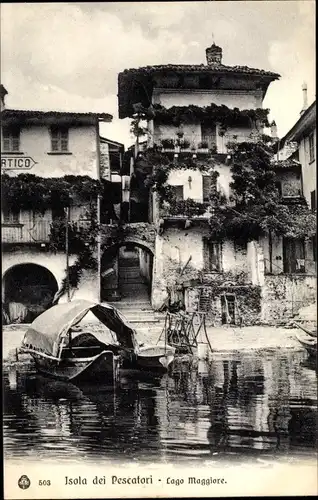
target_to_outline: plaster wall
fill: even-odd
[[[26,170],[18,169],[14,170],[10,169],[4,171],[9,175],[16,175],[19,173],[29,173],[46,178],[49,177],[61,177],[65,175],[87,175],[95,179],[99,177],[98,166],[98,154],[99,140],[97,143],[97,131],[95,126],[78,126],[69,128],[69,153],[52,153],[51,149],[50,128],[45,125],[31,126],[21,128],[20,137],[20,157],[31,157],[37,163],[30,169]]]

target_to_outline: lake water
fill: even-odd
[[[305,352],[272,351],[230,352],[214,354],[209,364],[202,362],[195,366],[185,360],[176,362],[170,373],[157,380],[136,381],[123,380],[120,388],[83,386],[51,380],[37,375],[31,367],[4,369],[4,445],[6,458],[45,459],[76,462],[95,461],[173,462],[217,460],[243,460],[293,458],[307,458],[315,456],[317,429],[317,375],[314,367],[307,363]]]

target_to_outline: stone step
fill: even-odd
[[[152,310],[150,302],[146,300],[142,301],[135,300],[133,301],[128,301],[108,302],[116,308],[120,310],[148,310]]]

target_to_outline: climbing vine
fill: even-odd
[[[231,203],[226,202],[214,207],[215,214],[210,219],[210,226],[211,236],[216,239],[222,239],[227,238],[239,241],[251,241],[267,233],[273,233],[277,235],[297,238],[314,236],[316,229],[316,218],[310,211],[305,203],[289,204],[283,201],[279,194],[276,184],[277,177],[275,167],[271,160],[272,152],[268,145],[261,141],[256,143],[248,143],[244,142],[232,145],[232,160],[231,167],[232,181],[230,185],[232,190]]]
[[[55,178],[45,178],[31,174],[22,174],[12,177],[6,174],[2,174],[2,199],[4,204],[13,212],[24,211],[31,211],[42,213],[50,209],[54,210],[69,206],[77,200],[88,203],[96,200],[99,193],[102,196],[106,196],[112,192],[110,182],[105,180],[96,180],[86,176],[67,175],[63,177]]]

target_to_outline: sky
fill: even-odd
[[[227,65],[245,65],[276,72],[281,75],[281,80],[271,83],[262,107],[270,108],[270,118],[276,121],[280,138],[284,135],[298,119],[302,106],[302,83],[307,82],[309,106],[315,99],[315,2],[311,0],[286,0],[248,1],[138,2],[7,3],[1,5],[1,82],[9,93],[6,97],[6,107],[25,109],[43,109],[111,113],[114,118],[112,124],[102,124],[101,131],[103,136],[129,145],[134,141],[129,131],[130,120],[118,120],[117,83],[118,73],[128,68],[159,64],[205,64],[205,49],[214,42],[223,48],[223,63]]]

